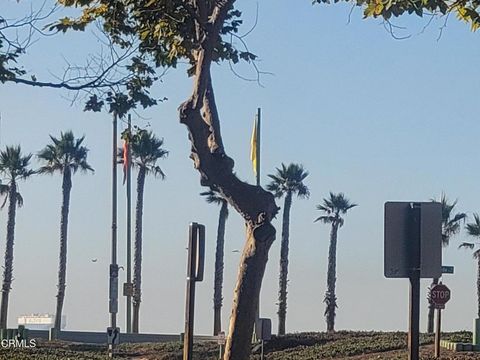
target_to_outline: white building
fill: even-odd
[[[23,315],[19,316],[17,321],[18,325],[22,325],[26,328],[32,330],[48,330],[54,327],[55,319],[55,315],[49,314],[31,314],[29,315]],[[66,317],[62,314],[61,325],[61,329],[64,329],[66,325]]]

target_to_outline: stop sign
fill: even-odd
[[[432,301],[435,305],[439,305],[441,306],[443,305],[450,300],[450,291],[446,285],[442,284],[438,284],[433,287],[430,292],[430,296]]]

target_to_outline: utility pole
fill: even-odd
[[[131,314],[132,301],[131,284],[131,247],[132,249],[131,240],[131,171],[131,126],[131,116],[129,113],[128,118],[128,132],[127,145],[126,149],[127,151],[126,182],[127,200],[127,253],[126,251],[127,257],[126,269],[127,282],[126,295],[127,299],[126,304],[126,332],[129,333],[131,332],[132,323]]]
[[[114,358],[114,346],[118,341],[119,331],[117,327],[118,297],[118,275],[117,252],[117,114],[113,113],[112,149],[113,147],[112,156],[112,213],[111,236],[111,261],[109,275],[109,301],[110,323],[110,328],[107,329],[107,337],[109,341],[109,349],[108,354],[110,358]]]

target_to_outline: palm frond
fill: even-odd
[[[161,166],[152,166],[148,168],[147,169],[147,174],[150,173],[151,173],[156,177],[158,177],[162,179],[163,181],[166,177],[166,175],[165,174],[160,167]]]
[[[314,222],[318,222],[318,221],[322,222],[326,224],[329,224],[334,222],[336,218],[333,216],[321,216],[314,220]]]
[[[279,198],[289,192],[296,195],[301,198],[308,198],[309,194],[309,189],[303,182],[305,178],[310,174],[305,170],[302,165],[292,163],[287,166],[283,162],[280,168],[276,168],[276,174],[269,174],[268,177],[273,180],[265,187],[270,191],[274,193],[275,197]]]
[[[466,228],[467,232],[470,236],[479,237],[480,237],[480,218],[477,212],[473,214],[474,220],[474,221],[475,222],[466,224]]]
[[[474,259],[478,260],[479,258],[480,260],[480,249],[476,250],[473,254]]]
[[[346,214],[348,210],[352,209],[354,207],[359,206],[356,204],[349,201],[342,192],[337,194],[330,192],[328,198],[324,198],[322,204],[317,205],[316,209],[326,214],[326,216],[333,218],[338,223],[340,227],[343,226],[344,221],[340,214]]]
[[[457,223],[462,221],[465,222],[468,217],[466,213],[458,213],[457,215],[456,213],[453,219],[448,222],[450,223]]]
[[[7,202],[9,195],[9,191],[10,187],[7,185],[1,184],[0,187],[0,195],[4,197],[2,204],[0,205],[0,209],[3,209],[5,206]]]
[[[44,174],[51,175],[56,174],[54,173],[63,171],[63,167],[59,164],[53,164],[50,166],[43,166],[38,169],[37,172],[42,175]]]
[[[465,242],[461,243],[458,247],[459,249],[461,248],[474,249],[475,245],[474,243],[470,243]]]
[[[316,208],[317,210],[322,211],[328,214],[331,213],[331,208],[328,206],[321,205],[317,205]]]
[[[37,174],[38,172],[37,170],[27,169],[23,170],[25,171],[20,172],[18,179],[23,180],[25,180],[30,177]]]
[[[93,172],[93,168],[87,163],[88,148],[82,145],[84,141],[85,137],[84,135],[76,139],[73,133],[70,129],[69,131],[61,132],[59,139],[50,134],[51,143],[37,153],[37,158],[41,161],[42,166],[37,173],[46,174],[62,173],[68,168],[72,173],[76,173],[78,171],[86,172],[90,171]]]
[[[307,186],[306,186],[302,183],[303,184],[299,184],[297,188],[297,196],[300,198],[304,198],[308,199],[310,195],[310,192]]]
[[[442,191],[439,202],[441,204],[442,218],[442,244],[444,247],[449,246],[450,238],[459,233],[461,228],[460,224],[462,221],[464,224],[468,216],[464,213],[460,213],[454,214],[454,210],[456,206],[458,201],[457,199],[451,202],[449,200],[444,191],[443,193]],[[430,200],[436,202],[435,197]]]
[[[130,144],[131,144],[131,148],[132,164],[145,169],[147,173],[151,173],[154,175],[164,179],[165,175],[161,169],[155,163],[160,159],[166,158],[168,156],[169,152],[163,148],[164,140],[156,137],[151,131],[139,130],[136,134],[132,136]]]
[[[23,180],[36,173],[36,172],[29,168],[32,154],[27,154],[23,156],[21,148],[18,144],[17,146],[6,146],[5,150],[0,151],[0,173],[6,176],[10,181]]]
[[[280,183],[276,182],[272,182],[266,185],[266,189],[274,194],[275,198],[280,198],[284,195],[285,191],[285,190]]]
[[[16,194],[17,205],[18,207],[22,207],[24,203],[24,200],[22,196],[18,191]]]
[[[219,193],[213,190],[209,190],[211,191],[208,191],[200,193],[201,196],[204,196],[207,203],[221,205],[226,201]]]

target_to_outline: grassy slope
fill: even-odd
[[[406,334],[399,332],[394,333],[372,332],[339,332],[334,334],[314,333],[291,334],[283,337],[274,338],[265,345],[266,360],[298,360],[333,359],[368,360],[372,359],[391,360],[406,359]],[[62,343],[40,343],[37,348],[19,349],[0,349],[0,359],[16,360],[31,359],[59,360],[72,359],[106,359],[105,347]],[[174,360],[182,360],[182,343],[167,343],[165,344],[124,344],[119,347],[119,358],[124,359]],[[203,360],[218,360],[218,346],[214,344],[195,344],[194,359]],[[469,342],[471,338],[471,333],[462,332],[460,333],[446,334],[441,338],[462,342]],[[480,355],[473,354],[467,355],[459,353],[457,354],[445,351],[446,356],[441,359],[480,359]],[[432,347],[428,346],[423,349],[423,360],[434,359],[431,355]],[[421,341],[423,345],[433,344],[433,336],[422,336]],[[260,360],[259,353],[252,354],[252,359]]]

